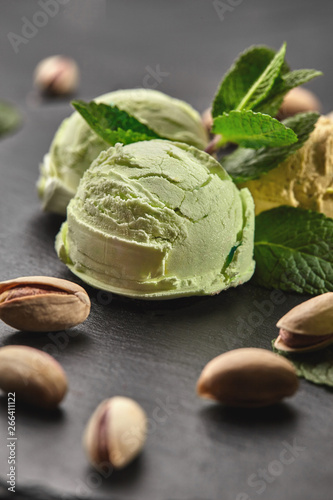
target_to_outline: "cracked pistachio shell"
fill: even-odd
[[[320,340],[319,342],[315,342],[311,344],[303,346],[298,346],[292,347],[285,344],[280,334],[274,342],[274,346],[277,350],[291,353],[296,352],[298,353],[303,352],[307,352],[319,350],[324,348],[333,343],[333,337],[331,336],[324,340]]]
[[[277,324],[277,328],[282,328],[292,333],[315,336],[328,335],[333,333],[333,292],[328,292],[310,299],[300,304],[292,309],[279,320]]]
[[[90,462],[96,467],[100,466],[104,463],[110,463],[114,468],[119,469],[124,467],[134,459],[142,449],[146,440],[147,426],[147,418],[145,413],[141,406],[133,400],[126,397],[117,396],[112,398],[105,400],[98,406],[88,422],[83,438],[83,445]]]
[[[83,322],[89,314],[90,310],[90,300],[88,295],[82,287],[76,284],[66,280],[51,277],[39,276],[28,276],[6,281],[0,283],[0,319],[14,328],[24,331],[46,332],[67,329]]]
[[[210,361],[202,371],[197,384],[197,392],[199,396],[219,401],[229,406],[242,407],[260,407],[275,404],[285,397],[292,396],[298,388],[299,382],[293,365],[284,358],[267,350],[254,348],[241,348],[224,353]]]
[[[66,374],[61,366],[53,357],[46,353],[31,347],[14,345],[16,346],[7,346],[0,348],[0,388],[6,392],[14,392],[18,400],[23,400],[30,404],[38,406],[47,409],[53,409],[61,402],[65,395],[68,387]]]
[[[48,57],[40,61],[37,66],[34,73],[34,85],[42,92],[53,95],[64,95],[74,93],[78,87],[79,77],[79,69],[77,63],[71,58],[60,55],[57,55]]]
[[[313,344],[292,347],[285,344],[280,334],[273,345],[276,349],[287,352],[307,352],[321,349],[333,343],[333,292],[329,292],[310,299],[300,304],[292,309],[277,322],[277,327],[293,334],[303,336],[313,337]],[[316,337],[321,337],[318,341],[316,341]]]

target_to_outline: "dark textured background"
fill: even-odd
[[[277,318],[305,298],[291,294],[272,295],[269,291],[248,284],[213,297],[181,299],[163,303],[140,302],[106,294],[87,288],[93,304],[91,316],[84,324],[70,331],[52,335],[19,333],[0,323],[0,345],[23,344],[37,347],[54,354],[68,373],[70,392],[58,411],[48,415],[22,406],[17,407],[18,486],[26,492],[31,485],[55,489],[59,499],[64,491],[83,498],[112,498],[124,500],[245,500],[261,498],[268,500],[330,500],[333,488],[332,465],[333,397],[329,391],[302,381],[300,390],[294,398],[272,408],[254,411],[233,411],[199,400],[195,394],[195,383],[204,364],[219,353],[241,346],[257,346],[268,348],[277,331],[275,325]],[[0,98],[15,102],[23,113],[24,123],[19,132],[0,141],[0,278],[5,279],[23,275],[45,274],[77,280],[58,260],[52,246],[62,218],[41,213],[35,190],[39,162],[46,151],[61,120],[71,112],[68,100],[41,100],[32,88],[32,71],[41,58],[59,53],[73,56],[81,66],[82,78],[77,97],[87,99],[118,88],[140,87],[146,82],[169,94],[187,100],[201,112],[208,106],[222,76],[239,52],[252,44],[266,44],[278,49],[284,40],[288,41],[287,58],[292,68],[315,68],[324,71],[325,76],[309,85],[322,99],[324,113],[333,109],[332,32],[332,7],[330,1],[296,0],[257,0],[229,1],[235,8],[220,19],[212,1],[69,0],[44,27],[15,53],[7,37],[9,31],[20,35],[24,16],[31,20],[41,6],[30,0],[0,1]],[[81,435],[90,415],[100,401],[115,394],[133,397],[143,406],[149,417],[149,436],[143,454],[128,468],[104,478],[89,467],[81,448]],[[0,396],[0,478],[7,480],[7,397]],[[158,65],[165,74],[158,82],[145,76]],[[281,452],[296,444],[293,456],[286,452],[290,463],[281,465]],[[0,490],[0,497],[5,498],[5,490]]]

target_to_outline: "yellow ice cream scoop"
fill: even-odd
[[[333,217],[333,121],[322,115],[317,122],[314,130],[301,148],[278,166],[262,176],[258,179],[239,184],[239,187],[248,187],[254,199],[256,214],[283,205],[287,205],[321,212],[329,217]]]

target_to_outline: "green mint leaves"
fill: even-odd
[[[277,79],[276,79],[268,97],[262,100],[254,109],[254,111],[268,114],[272,116],[276,116],[282,103],[284,97],[287,92],[296,87],[308,82],[314,78],[322,75],[322,72],[310,69],[302,69],[289,72],[283,75],[279,75]]]
[[[333,348],[332,345],[317,351],[302,353],[287,353],[277,350],[273,347],[273,351],[282,356],[286,357],[291,362],[292,362],[296,370],[297,375],[313,383],[333,387]]]
[[[282,290],[315,295],[333,290],[333,220],[320,213],[304,210],[298,208],[282,206],[262,213],[256,217],[255,245],[254,256],[256,263],[256,270],[254,278],[257,284],[269,288],[277,288]]]
[[[278,58],[274,50],[267,47],[253,46],[242,53],[225,76],[216,94],[212,108],[212,114],[214,118],[226,112],[237,109],[252,109],[267,96],[281,70],[285,73],[288,69],[283,63],[285,51],[285,43],[279,53]]]
[[[222,144],[229,141],[236,143],[241,146],[256,149],[263,147],[275,147],[286,146],[297,142],[297,136],[284,124],[277,125],[274,117],[278,111],[285,94],[293,88],[308,81],[322,73],[315,70],[299,70],[290,72],[285,60],[286,44],[283,44],[280,50],[276,52],[268,47],[256,46],[250,48],[241,54],[222,81],[215,97],[212,108],[212,114],[214,119],[213,132],[222,135]]]
[[[298,141],[286,146],[276,147],[263,147],[257,150],[246,148],[239,148],[231,154],[224,157],[221,162],[223,166],[236,183],[243,182],[259,178],[263,174],[275,168],[281,163],[298,150],[305,142],[314,128],[320,114],[313,112],[307,113],[301,113],[285,120],[282,123],[288,127],[286,130],[292,130],[297,137]]]
[[[147,126],[125,111],[120,109],[114,105],[109,105],[102,103],[97,104],[93,100],[89,103],[82,101],[71,101],[74,107],[86,121],[92,130],[102,138],[106,142],[113,146],[118,142],[124,143],[124,145],[140,141],[162,138]]]
[[[16,107],[11,104],[1,101],[0,102],[0,136],[7,134],[13,131],[18,128],[21,123],[21,116],[19,112]]]
[[[254,46],[242,53],[225,76],[217,92],[212,106],[213,124],[213,133],[221,135],[218,146],[231,142],[239,145],[233,153],[223,157],[221,162],[236,184],[259,178],[264,174],[275,168],[302,147],[315,127],[320,114],[313,112],[301,113],[281,122],[275,119],[286,93],[296,87],[322,74],[318,71],[309,69],[291,71],[285,61],[286,43],[277,52],[264,46]],[[255,245],[254,256],[256,263],[255,281],[262,286],[301,293],[318,294],[333,290],[333,220],[319,213],[291,207],[279,207],[263,213],[256,217]]]
[[[245,95],[243,97],[236,109],[241,110],[247,110],[252,109],[262,101],[268,94],[281,70],[285,55],[286,49],[286,45],[285,42],[277,54],[276,53],[264,70],[252,84]]]
[[[236,143],[244,147],[258,149],[264,146],[285,146],[297,142],[298,138],[292,129],[287,127],[282,123],[266,114],[256,113],[250,110],[241,112],[236,110],[228,112],[230,114],[225,113],[214,120],[213,132],[222,135],[224,140]]]

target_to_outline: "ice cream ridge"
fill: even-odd
[[[110,146],[91,129],[77,111],[63,121],[55,135],[49,151],[44,157],[43,162],[40,167],[40,175],[37,186],[39,195],[44,210],[65,215],[67,205],[76,192],[80,179],[85,171],[102,150],[106,149]],[[202,124],[199,113],[184,101],[176,99],[156,90],[148,89],[127,89],[112,92],[101,96],[95,99],[97,103],[102,102],[106,104],[115,105],[127,112],[149,127],[162,137],[170,140],[184,142],[204,150],[208,142],[207,133]]]
[[[286,205],[308,209],[324,213],[327,217],[333,217],[333,121],[322,115],[317,122],[315,128],[303,146],[286,160],[270,171],[259,178],[239,185],[241,187],[249,187],[255,202],[256,214],[282,205]]]
[[[230,287],[234,287],[249,280],[254,271],[253,249],[254,229],[254,205],[250,192],[246,188],[239,190],[226,172],[216,160],[205,152],[186,144],[157,139],[139,142],[124,146],[119,144],[102,152],[83,175],[76,194],[68,205],[67,220],[62,226],[56,240],[56,249],[60,258],[74,273],[91,286],[131,297],[146,299],[169,299],[183,296],[213,294]]]

